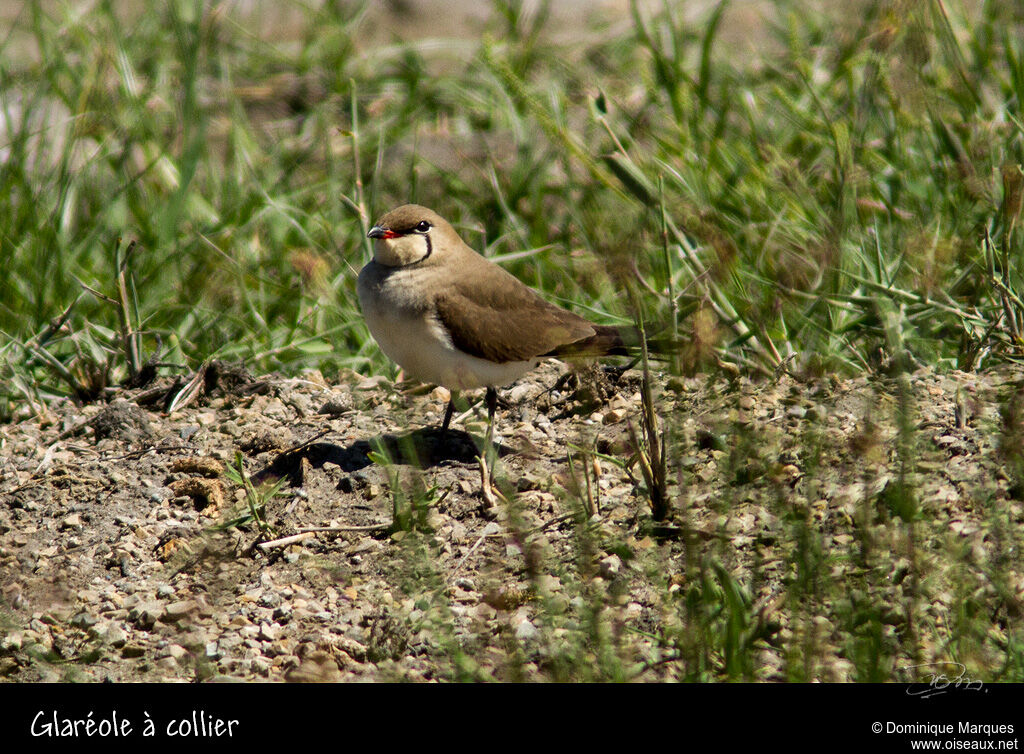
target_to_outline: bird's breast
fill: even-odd
[[[360,274],[358,288],[361,307],[370,332],[384,353],[403,368],[408,377],[458,390],[487,386],[500,387],[514,381],[538,364],[539,359],[497,363],[470,355],[455,347],[447,330],[437,316],[430,290],[430,281],[406,274],[413,270],[382,270],[371,262]]]

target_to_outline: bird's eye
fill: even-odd
[[[415,230],[421,233],[426,233],[431,228],[431,224],[425,220],[420,222],[415,226]]]

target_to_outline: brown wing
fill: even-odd
[[[502,269],[489,264],[474,266],[472,286],[455,281],[436,300],[438,317],[450,333],[454,345],[466,353],[498,363],[526,360],[546,354],[560,347],[595,335],[594,327],[584,319],[545,301],[532,290]]]

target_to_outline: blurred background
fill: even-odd
[[[1020,357],[1024,316],[1020,253],[1024,9],[1014,0],[897,0],[736,2],[576,1],[213,2],[209,0],[54,2],[0,4],[0,418],[10,419],[60,395],[91,401],[125,380],[138,385],[146,362],[163,374],[181,373],[212,357],[242,361],[255,371],[395,373],[366,332],[354,295],[355,276],[370,254],[364,233],[377,215],[410,200],[433,208],[456,224],[466,241],[557,302],[604,323],[643,321],[650,330],[675,333],[683,344],[671,368],[806,374],[904,370],[920,364],[965,370]]]

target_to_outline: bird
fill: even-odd
[[[366,234],[373,242],[373,258],[359,271],[357,294],[368,329],[384,354],[403,368],[407,377],[452,390],[441,429],[447,432],[454,408],[455,392],[485,387],[490,433],[497,404],[497,389],[515,381],[547,359],[628,354],[626,329],[595,323],[545,300],[537,292],[466,244],[449,222],[432,210],[416,204],[405,204],[382,215]]]

